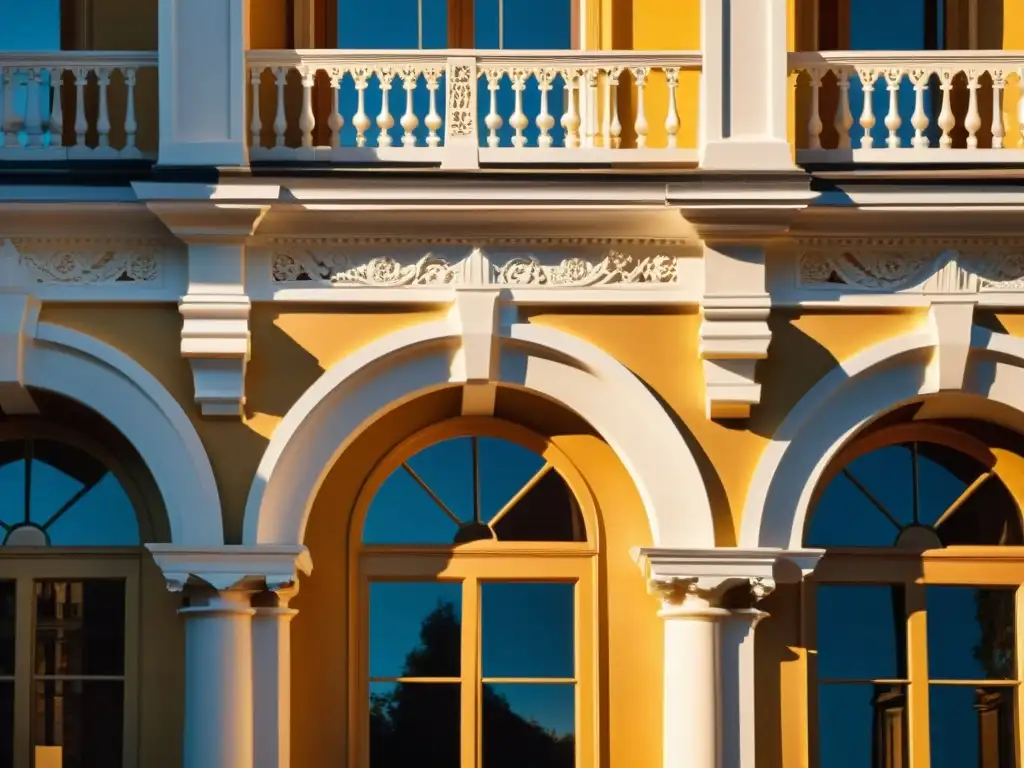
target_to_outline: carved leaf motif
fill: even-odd
[[[671,283],[677,279],[677,264],[673,257],[662,255],[638,257],[613,251],[602,259],[594,261],[578,256],[568,257],[553,265],[544,265],[535,255],[512,258],[499,269],[498,283],[517,285],[539,285],[569,287],[586,287],[620,283]]]
[[[21,262],[29,271],[36,283],[85,284],[97,284],[121,282],[154,282],[160,279],[160,264],[156,254],[143,252],[137,253],[109,250],[96,252],[82,252],[60,251],[21,253]]]
[[[882,289],[889,290],[902,287],[911,283],[919,276],[926,264],[933,260],[934,256],[929,254],[880,251],[866,251],[858,253],[846,252],[835,254],[806,254],[801,260],[801,281],[806,284],[840,283],[864,289]]]
[[[299,252],[279,252],[274,255],[272,263],[273,282],[296,282],[307,281],[322,282],[337,286],[393,287],[447,284],[456,281],[456,270],[447,260],[430,254],[408,264],[390,256],[322,255],[307,251]]]
[[[970,268],[981,278],[982,286],[989,290],[1024,290],[1024,253],[1016,253],[996,252],[976,254],[968,258]]]
[[[448,107],[450,136],[470,136],[474,133],[474,117],[472,108],[472,95],[473,79],[470,67],[463,65],[457,65],[452,68],[452,72],[449,83]]]

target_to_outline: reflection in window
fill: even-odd
[[[136,511],[120,483],[104,464],[91,455],[65,444],[48,440],[31,439],[0,442],[0,524],[6,546],[136,546],[140,541]]]
[[[1024,541],[1018,507],[1005,487],[988,468],[965,454],[934,443],[914,442],[889,446],[861,456],[842,469],[823,491],[808,527],[807,544],[814,547],[891,546],[920,550],[955,545],[1015,545]]]
[[[124,704],[125,640],[125,583],[119,580],[45,581],[35,582],[35,627],[33,737],[35,746],[60,746],[62,763],[67,768],[87,768],[120,765],[122,761]]]
[[[390,475],[377,492],[367,514],[362,534],[365,544],[460,544],[480,540],[517,541],[585,541],[585,533],[582,519],[573,494],[563,479],[544,458],[514,443],[487,437],[460,437],[434,444],[409,459]]]
[[[822,680],[853,681],[906,679],[905,605],[902,586],[850,586],[822,585],[817,588],[818,677]]]
[[[389,682],[404,678],[459,678],[461,665],[461,583],[415,582],[375,582],[370,584],[370,675],[373,680]]]

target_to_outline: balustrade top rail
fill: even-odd
[[[1006,93],[1007,82],[1024,76],[1024,51],[983,50],[979,51],[952,50],[948,51],[833,51],[790,53],[789,69],[796,74],[798,136],[797,159],[802,162],[859,162],[936,163],[989,161],[1024,163],[1024,100],[1015,92]]]
[[[156,66],[158,61],[157,51],[147,52],[115,51],[49,51],[27,52],[5,52],[0,49],[0,67],[36,67],[46,69],[53,69],[57,68],[70,69],[81,67],[102,67],[111,68]]]
[[[411,50],[297,49],[293,50],[254,50],[247,53],[250,67],[323,67],[335,65],[371,64],[424,65],[445,63],[450,59],[471,58],[482,62],[484,66],[510,66],[527,61],[531,67],[565,68],[571,65],[578,68],[615,66],[628,67],[673,67],[696,70],[700,69],[703,57],[699,51],[597,51],[457,49]]]
[[[472,168],[491,163],[692,164],[697,150],[680,146],[684,122],[695,113],[702,55],[693,51],[583,51],[446,49],[442,50],[292,50],[252,51],[248,54],[251,88],[250,156],[256,160],[439,164],[451,168]]]

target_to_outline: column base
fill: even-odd
[[[704,170],[712,170],[735,171],[739,170],[776,171],[797,171],[792,148],[788,141],[769,139],[738,137],[708,142],[699,150],[699,167]]]

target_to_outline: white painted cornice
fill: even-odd
[[[220,591],[239,589],[256,591],[265,589],[272,591],[289,588],[296,584],[300,573],[308,575],[312,572],[312,562],[308,551],[304,546],[262,545],[252,546],[230,545],[219,547],[189,548],[168,544],[148,544],[147,548],[164,575],[169,591],[179,592],[192,585],[205,585]]]
[[[811,549],[797,550],[785,550],[772,548],[748,549],[723,547],[710,549],[635,548],[632,552],[633,559],[639,566],[651,592],[658,594],[667,605],[676,607],[691,596],[713,606],[720,604],[728,593],[733,599],[737,592],[745,592],[751,603],[764,598],[774,590],[776,583],[796,582],[813,571],[824,551]]]

